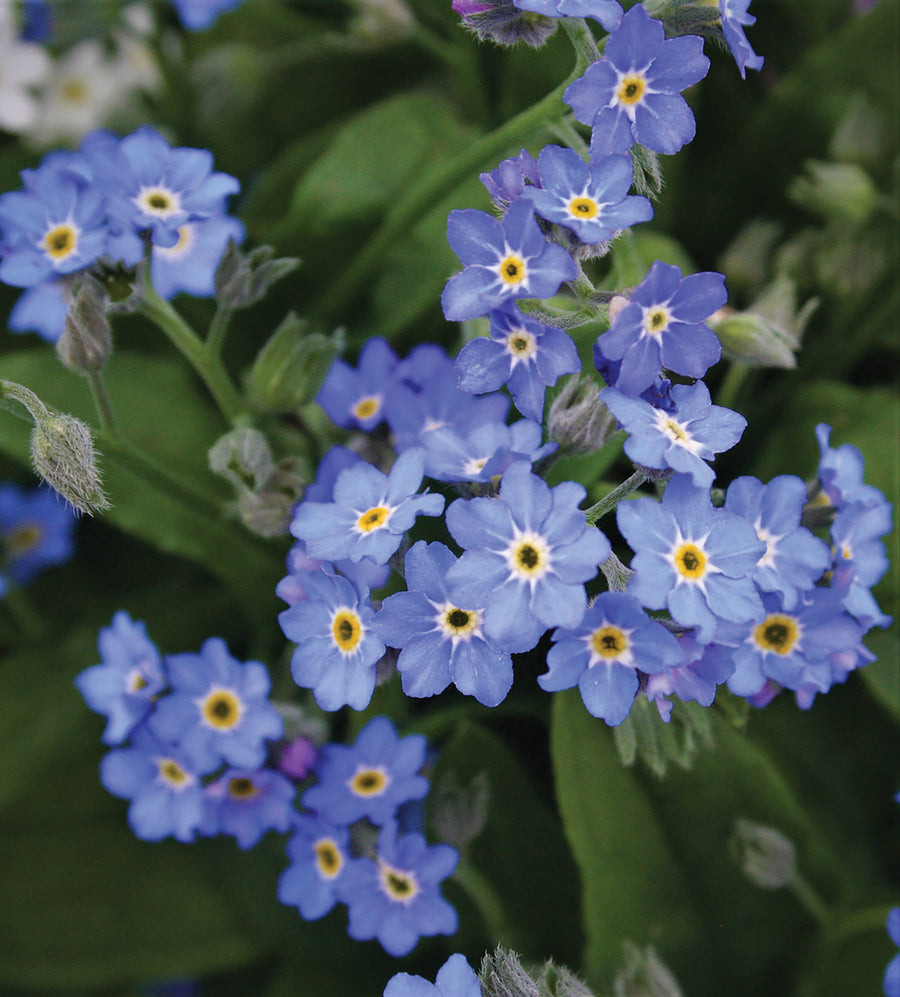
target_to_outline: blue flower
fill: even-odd
[[[333,560],[348,558],[355,563],[365,557],[377,564],[384,564],[397,549],[404,535],[412,526],[417,515],[438,516],[443,511],[444,498],[436,493],[415,494],[422,481],[425,455],[421,447],[405,451],[398,458],[387,476],[364,461],[341,471],[335,480],[333,501],[329,503],[303,502],[297,508],[290,528],[293,535],[305,542],[307,553],[313,557]]]
[[[742,518],[712,507],[707,491],[694,486],[687,475],[676,474],[668,483],[661,503],[646,497],[618,504],[617,521],[620,530],[635,553],[631,566],[635,573],[629,580],[628,589],[645,607],[655,610],[668,609],[675,621],[686,627],[697,627],[700,642],[708,643],[712,640],[717,619],[739,622],[757,622],[763,618],[764,610],[752,578],[757,563],[765,552],[765,546],[758,538],[752,525]]]
[[[455,606],[484,608],[484,635],[497,649],[511,653],[527,651],[536,645],[545,629],[555,626],[576,627],[580,622],[587,604],[583,583],[595,577],[599,564],[609,556],[610,545],[600,530],[587,526],[585,513],[577,507],[587,494],[582,486],[566,481],[552,489],[539,477],[531,473],[528,463],[516,462],[506,471],[501,482],[499,498],[458,499],[448,509],[446,519],[450,533],[466,552],[447,572],[448,593]]]
[[[279,614],[279,622],[286,637],[297,643],[291,662],[292,675],[299,686],[312,689],[318,704],[323,710],[334,711],[345,705],[361,711],[369,704],[375,684],[375,664],[384,652],[384,644],[370,631],[374,612],[368,599],[368,590],[363,586],[356,587],[344,578],[311,572],[306,580],[307,601],[298,602]]]
[[[335,360],[319,391],[316,400],[333,422],[344,427],[371,430],[382,421],[384,403],[389,394],[393,384],[392,374],[399,361],[385,340],[376,337],[368,340],[362,349],[356,370],[340,358]]]
[[[755,569],[753,579],[763,592],[780,592],[786,608],[793,608],[802,592],[813,587],[830,565],[831,557],[827,545],[800,524],[803,507],[807,498],[807,489],[803,481],[795,476],[783,475],[775,478],[767,485],[750,476],[739,477],[729,485],[724,506],[726,510],[741,516],[753,523],[759,539],[766,543],[766,552]]]
[[[448,959],[438,972],[434,986],[421,977],[403,973],[396,974],[388,983],[384,991],[383,997],[481,997],[481,985],[477,976],[462,954],[456,953]]]
[[[710,487],[715,474],[706,461],[737,444],[747,424],[745,417],[728,409],[711,404],[709,392],[702,380],[692,385],[676,385],[671,388],[671,396],[674,406],[671,411],[655,408],[643,399],[626,395],[615,388],[605,388],[599,395],[629,435],[624,447],[626,453],[637,465],[658,470],[670,469],[690,475],[697,487]]]
[[[653,216],[653,207],[647,197],[627,195],[633,180],[633,165],[630,155],[604,156],[588,164],[572,149],[549,145],[542,149],[538,158],[542,187],[530,187],[523,190],[522,197],[530,201],[541,217],[569,228],[585,243],[609,242],[621,230],[637,223],[650,220]]]
[[[327,914],[338,901],[335,889],[347,867],[349,856],[349,833],[347,828],[336,828],[315,815],[296,815],[294,822],[294,834],[288,845],[288,854],[292,862],[279,878],[277,890],[278,900],[287,905],[296,906],[304,920],[315,920]]]
[[[547,656],[548,673],[538,676],[538,684],[547,691],[557,691],[577,685],[586,708],[594,716],[604,719],[609,726],[617,726],[627,717],[639,688],[638,672],[653,673],[682,662],[682,652],[674,636],[660,624],[650,619],[633,596],[620,592],[605,592],[600,594],[585,614],[579,626],[571,629],[559,628],[553,635],[554,644]]]
[[[111,626],[100,631],[98,643],[103,663],[89,667],[76,677],[75,684],[90,709],[107,716],[108,722],[102,738],[105,744],[120,744],[147,714],[167,684],[159,651],[149,639],[143,622],[133,622],[126,611],[118,611],[113,618]]]
[[[460,388],[467,392],[479,393],[493,391],[506,384],[521,415],[539,422],[543,420],[545,387],[554,385],[561,375],[579,371],[581,366],[574,342],[564,331],[543,324],[525,315],[514,306],[492,311],[490,317],[490,338],[478,337],[463,345],[456,360]]]
[[[394,725],[388,718],[379,716],[372,719],[359,734],[353,746],[330,744],[323,748],[317,767],[318,783],[307,790],[301,799],[304,805],[335,825],[348,825],[364,817],[381,826],[395,817],[398,807],[406,801],[422,799],[428,793],[429,781],[418,773],[425,764],[427,742],[424,736],[416,735],[398,738]]]
[[[265,761],[267,750],[266,741],[277,739],[283,733],[283,721],[277,710],[268,701],[270,682],[268,669],[257,661],[242,663],[231,657],[223,640],[211,637],[203,645],[199,654],[183,653],[167,657],[166,664],[173,692],[158,703],[148,722],[153,734],[173,744],[178,744],[201,773],[211,772],[223,761],[236,767],[257,768]]]
[[[23,171],[22,176],[26,189],[0,195],[0,226],[4,234],[0,246],[0,280],[15,287],[32,287],[54,276],[68,274],[89,266],[105,251],[107,239],[106,215],[102,194],[79,173],[48,161],[35,171]]]
[[[210,27],[223,14],[239,6],[244,0],[171,0],[183,25],[190,30],[203,30]]]
[[[764,59],[755,53],[744,32],[744,27],[755,23],[756,18],[747,12],[751,0],[718,0],[720,18],[725,39],[741,73],[742,78],[746,78],[746,68],[757,70],[763,66]]]
[[[277,772],[267,769],[229,769],[217,780],[204,789],[204,815],[198,832],[210,836],[220,833],[233,835],[241,849],[247,849],[255,845],[267,830],[287,831],[295,813],[291,804],[296,791],[291,781]]]
[[[900,997],[900,953],[897,953],[890,962],[886,968],[882,984],[885,997]],[[886,927],[887,932],[894,944],[900,947],[900,906],[891,910],[888,915]]]
[[[39,573],[49,567],[63,563],[71,558],[74,550],[74,531],[76,519],[70,508],[51,489],[43,488],[26,491],[11,483],[2,483],[0,487],[0,594],[8,580],[20,586],[29,584]]]
[[[688,631],[676,638],[684,658],[681,664],[655,672],[647,677],[645,692],[648,699],[656,704],[660,715],[664,722],[669,722],[673,705],[666,697],[673,694],[683,701],[695,701],[706,707],[713,703],[718,686],[723,684],[735,671],[731,647],[715,644],[701,645]]]
[[[455,849],[446,845],[428,846],[421,834],[415,833],[397,836],[397,824],[390,822],[382,828],[378,841],[376,861],[366,857],[352,860],[335,887],[339,897],[349,908],[348,934],[356,940],[376,939],[389,954],[397,957],[409,954],[420,937],[454,933],[459,925],[456,911],[440,894],[440,883],[455,870],[459,855]]]
[[[590,17],[598,21],[605,30],[612,31],[619,25],[623,15],[622,6],[615,0],[513,0],[518,9],[541,14],[548,17],[568,16],[575,17]]]
[[[885,628],[891,624],[891,617],[882,613],[870,591],[888,569],[889,563],[885,545],[877,538],[891,531],[891,505],[885,501],[876,505],[854,502],[844,505],[837,514],[831,528],[831,535],[835,549],[831,587],[841,592],[845,609],[858,619],[866,630],[874,626]]]
[[[139,838],[156,841],[171,835],[184,842],[192,841],[203,818],[203,789],[197,769],[181,748],[157,739],[144,725],[135,730],[131,747],[111,750],[101,761],[100,778],[102,785],[114,795],[131,800],[128,815],[129,825]]]
[[[540,177],[536,160],[527,150],[522,149],[519,155],[502,161],[495,170],[479,174],[479,178],[489,193],[495,206],[505,211],[509,204],[518,198],[529,185],[540,186]]]
[[[487,482],[500,475],[516,460],[524,460],[532,463],[557,450],[557,444],[552,442],[541,445],[542,427],[532,420],[522,419],[508,426],[504,423],[491,422],[480,425],[464,436],[448,428],[435,429],[423,435],[422,441],[426,454],[425,470],[429,477],[438,480],[452,482],[474,481]]]
[[[373,623],[373,629],[386,644],[401,649],[397,664],[404,692],[409,696],[424,697],[440,694],[451,682],[464,694],[473,696],[485,706],[495,707],[505,698],[512,684],[513,672],[510,655],[492,647],[483,634],[484,606],[460,606],[451,600],[448,589],[447,574],[457,559],[443,544],[420,541],[407,552],[405,563],[407,592],[396,593],[385,600]]]
[[[829,443],[831,428],[825,424],[818,424],[814,429],[820,448],[820,461],[818,469],[818,478],[824,493],[831,504],[840,509],[845,503],[860,502],[867,506],[877,506],[886,504],[886,500],[880,489],[864,483],[864,458],[860,451],[852,444],[844,444],[837,448],[832,448]]]
[[[582,76],[568,87],[562,98],[573,108],[577,120],[594,127],[591,154],[593,159],[602,154],[626,152],[636,141],[657,153],[673,154],[694,137],[696,125],[692,114],[680,92],[705,77],[710,62],[702,53],[702,38],[688,35],[666,40],[662,23],[650,17],[642,5],[638,4],[628,10],[606,44],[603,58],[592,64]]]
[[[16,333],[35,332],[47,342],[56,342],[64,331],[68,305],[63,288],[63,282],[58,280],[47,280],[26,289],[19,297],[9,314],[8,326],[11,331]]]
[[[151,255],[151,276],[155,290],[163,299],[169,299],[179,292],[185,292],[198,297],[212,296],[215,292],[214,275],[230,239],[237,244],[243,241],[245,232],[243,224],[236,219],[228,216],[215,215],[203,221],[188,222],[178,228],[178,241],[171,247],[153,245]]]
[[[598,338],[597,345],[607,359],[622,361],[614,387],[626,394],[637,395],[652,385],[663,367],[691,378],[700,378],[721,356],[721,344],[704,321],[727,301],[723,274],[708,272],[690,275],[682,280],[680,268],[655,261],[644,279],[632,294],[629,302],[617,315],[610,329]]]
[[[483,315],[521,297],[548,298],[555,294],[563,282],[575,279],[578,268],[563,247],[547,242],[535,221],[533,208],[527,201],[520,199],[511,204],[502,222],[481,211],[471,209],[453,210],[448,217],[448,239],[452,248],[465,266],[464,270],[450,279],[441,295],[445,318],[450,321],[463,321]]]

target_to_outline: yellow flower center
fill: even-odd
[[[175,761],[169,758],[161,758],[157,760],[158,771],[160,778],[172,788],[181,788],[190,782],[190,777],[186,771]]]
[[[499,273],[502,280],[507,284],[511,286],[517,285],[524,281],[526,276],[526,265],[524,260],[520,257],[516,255],[509,255],[502,260],[499,265]]]
[[[335,613],[332,623],[332,634],[335,642],[340,650],[344,653],[352,653],[360,642],[363,631],[361,621],[357,613],[348,609],[341,609]]]
[[[506,336],[505,343],[507,349],[515,361],[527,359],[536,352],[536,340],[530,333],[523,329],[515,329]]]
[[[232,729],[239,723],[243,711],[241,701],[233,691],[221,688],[210,691],[203,701],[201,708],[201,714],[204,721],[210,726],[219,731],[226,731]]]
[[[680,424],[672,418],[666,418],[663,428],[665,433],[675,442],[682,442],[687,441],[690,437]]]
[[[228,793],[231,798],[243,801],[251,799],[258,795],[259,791],[252,779],[245,777],[234,777],[229,780],[228,787]]]
[[[789,654],[794,647],[799,636],[799,628],[795,618],[782,614],[775,613],[767,616],[765,620],[754,628],[753,639],[756,646],[759,650],[783,655]]]
[[[595,630],[591,635],[591,646],[593,651],[602,658],[610,659],[619,657],[629,649],[629,641],[627,635],[618,627],[607,624]]]
[[[126,686],[127,692],[133,694],[141,691],[149,685],[140,669],[136,667],[129,672],[126,682]]]
[[[453,606],[449,606],[444,609],[441,618],[441,623],[445,634],[455,638],[465,638],[470,636],[477,630],[480,620],[480,614],[474,611],[468,611]]]
[[[507,563],[515,575],[521,580],[536,580],[542,577],[549,568],[550,562],[549,553],[546,545],[542,538],[535,534],[527,533],[519,536],[510,546],[506,552]]]
[[[66,81],[60,89],[60,94],[63,100],[75,104],[80,104],[86,101],[89,94],[89,88],[82,79],[73,78]]]
[[[634,105],[640,102],[646,89],[646,83],[642,75],[636,74],[628,74],[622,78],[619,83],[616,95],[619,103],[627,105]]]
[[[34,548],[40,541],[43,535],[41,527],[37,524],[25,524],[11,531],[4,539],[10,557],[19,557]]]
[[[659,338],[668,327],[670,319],[670,313],[668,309],[662,306],[658,306],[645,313],[643,320],[643,328],[647,334]]]
[[[386,524],[391,514],[391,509],[383,506],[377,506],[369,509],[362,513],[358,518],[357,523],[357,527],[361,532],[368,533],[380,528]]]
[[[349,782],[349,787],[354,794],[363,797],[369,797],[378,796],[384,793],[391,781],[387,773],[381,768],[359,767]]]
[[[682,545],[676,550],[673,558],[676,570],[680,574],[685,578],[692,581],[702,578],[706,571],[707,558],[704,552],[694,544],[688,543]]]
[[[589,219],[593,218],[598,214],[599,206],[595,200],[586,196],[572,198],[568,205],[568,209],[573,218],[580,219]]]
[[[162,187],[143,188],[134,200],[144,213],[158,217],[165,218],[180,210],[180,199],[177,194]]]
[[[313,846],[315,855],[317,869],[323,878],[332,879],[336,877],[340,871],[343,864],[343,858],[341,852],[333,840],[325,838],[316,841]]]
[[[389,898],[400,903],[408,904],[419,892],[418,883],[412,874],[394,868],[384,863],[379,863],[379,872],[382,888]]]
[[[43,240],[43,248],[47,255],[56,261],[64,260],[76,252],[78,240],[78,230],[72,223],[63,223],[55,226],[45,233]]]
[[[368,396],[359,400],[352,408],[352,413],[358,420],[363,421],[368,419],[375,415],[380,409],[381,399],[377,396]]]
[[[193,225],[183,225],[178,230],[178,238],[176,242],[173,246],[169,247],[153,246],[154,253],[162,254],[164,257],[175,258],[182,256],[190,249],[194,241]]]

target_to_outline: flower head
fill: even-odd
[[[746,37],[744,28],[755,23],[756,18],[748,13],[748,8],[752,0],[718,0],[722,29],[727,43],[740,71],[742,78],[746,78],[746,68],[757,70],[763,66],[764,58],[756,54]]]
[[[481,985],[477,976],[462,954],[457,953],[451,956],[439,970],[433,985],[418,976],[414,977],[406,973],[396,974],[387,984],[383,997],[481,997]]]
[[[291,805],[296,789],[286,777],[269,769],[229,769],[218,779],[204,789],[204,816],[199,829],[201,834],[210,836],[220,833],[234,835],[241,850],[253,847],[267,830],[287,831],[295,813]]]
[[[349,858],[349,833],[347,827],[336,827],[314,815],[301,814],[294,818],[294,834],[288,845],[288,853],[291,863],[281,876],[278,883],[278,898],[282,903],[297,907],[302,917],[307,920],[315,920],[327,914],[337,902],[336,887],[346,869]]]
[[[74,550],[74,531],[76,520],[70,508],[59,500],[58,496],[46,488],[25,491],[10,483],[2,483],[0,487],[0,589],[5,577],[18,585],[27,585],[46,568],[63,563],[71,558]]]

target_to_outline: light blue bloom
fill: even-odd
[[[187,28],[195,31],[207,29],[213,25],[221,15],[241,5],[245,0],[171,0],[183,25]]]
[[[341,359],[335,360],[319,391],[316,399],[326,413],[337,425],[368,430],[374,429],[384,418],[383,405],[393,386],[392,374],[398,363],[397,357],[384,339],[375,337],[368,340],[360,353],[358,365],[355,369]]]
[[[433,986],[421,977],[403,973],[396,974],[387,984],[383,997],[481,997],[481,986],[478,978],[462,954],[457,953],[451,956],[439,970]]]
[[[54,491],[45,487],[29,490],[21,489],[13,483],[1,483],[0,488],[0,586],[6,579],[20,586],[30,584],[44,569],[69,561],[74,551],[74,531],[77,520],[73,512]]]
[[[209,837],[220,833],[234,835],[240,848],[245,850],[255,845],[268,830],[287,831],[295,815],[292,805],[295,789],[293,782],[271,769],[230,769],[204,789],[204,815],[198,832]]]
[[[618,26],[622,18],[623,12],[621,5],[615,0],[513,0],[519,9],[541,14],[548,17],[570,16],[575,17],[589,17],[598,21],[605,30],[612,31]]]
[[[756,54],[746,37],[744,28],[755,23],[756,18],[748,13],[748,8],[752,0],[719,0],[719,9],[723,32],[727,43],[740,71],[742,78],[746,78],[746,68],[757,70],[763,66],[764,58]]]
[[[64,333],[68,304],[61,280],[46,280],[24,290],[9,313],[8,328],[15,333],[35,332],[47,342],[55,343]]]
[[[277,890],[278,899],[284,904],[297,907],[304,920],[315,920],[327,914],[338,901],[335,889],[347,867],[349,856],[349,833],[347,828],[333,826],[313,814],[296,815],[294,822],[294,834],[288,845],[288,853],[291,863],[279,878]]]

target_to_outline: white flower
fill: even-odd
[[[31,129],[37,117],[39,104],[31,89],[44,81],[50,72],[51,60],[40,45],[20,41],[17,35],[10,5],[0,4],[0,128],[10,132],[19,133]]]

